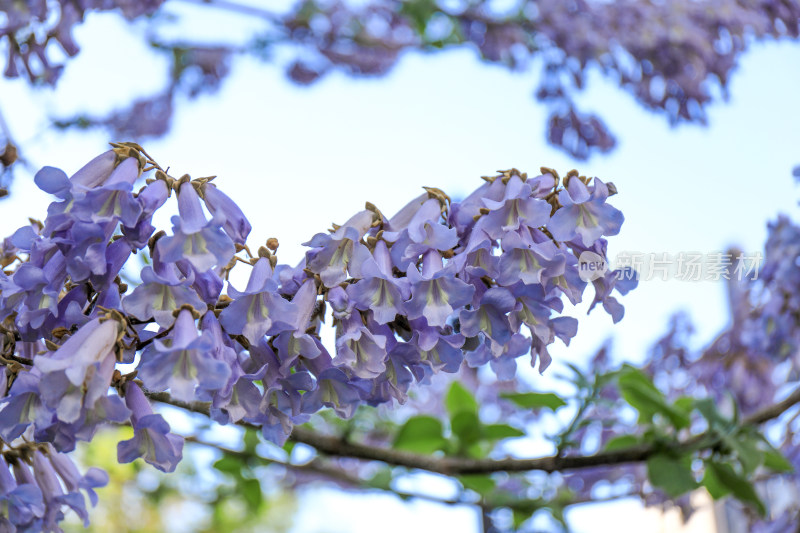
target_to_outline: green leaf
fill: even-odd
[[[394,446],[395,449],[428,454],[440,449],[446,446],[447,442],[443,435],[442,423],[439,419],[429,416],[415,416],[407,420],[405,424],[401,427],[395,439]]]
[[[527,434],[521,430],[506,424],[490,424],[484,426],[484,437],[488,440],[498,440],[508,438],[522,437]]]
[[[259,439],[258,435],[256,431],[251,429],[246,429],[244,436],[244,441],[245,451],[251,454],[255,454],[256,448],[259,443]]]
[[[477,415],[473,412],[462,411],[456,414],[451,421],[451,427],[453,434],[457,436],[461,444],[461,447],[464,448],[478,441],[481,437],[481,425]]]
[[[691,469],[691,457],[687,455],[679,458],[675,458],[665,454],[657,454],[650,457],[647,461],[648,476],[651,483],[664,491],[664,493],[673,498],[692,490],[698,486]]]
[[[493,447],[490,442],[485,440],[483,440],[473,443],[468,446],[463,450],[463,454],[468,457],[479,459],[486,458],[492,450]]]
[[[519,529],[524,523],[526,521],[531,517],[531,513],[526,512],[522,510],[516,509],[512,509],[512,519],[513,527],[515,531]]]
[[[687,427],[690,421],[687,413],[680,409],[668,404],[662,393],[657,389],[648,376],[641,371],[626,364],[618,378],[618,384],[623,398],[640,413],[640,419],[647,421],[652,421],[654,415],[658,413],[666,417],[678,429]]]
[[[575,365],[571,363],[567,362],[566,366],[573,372],[574,376],[570,381],[576,385],[580,389],[591,389],[592,385],[580,368]]]
[[[420,36],[424,36],[425,31],[429,20],[438,10],[433,0],[412,0],[400,3],[400,12],[410,19],[416,31]]]
[[[794,471],[794,467],[785,457],[781,452],[773,448],[765,451],[763,457],[764,461],[763,462],[764,466],[773,471],[778,472],[790,472]]]
[[[472,490],[483,496],[487,495],[493,491],[496,485],[494,480],[490,476],[474,474],[475,475],[464,475],[459,477],[459,480],[465,488]]]
[[[566,405],[566,402],[560,397],[554,393],[536,393],[531,392],[527,393],[505,393],[500,396],[513,402],[520,407],[529,409],[546,408],[556,411],[559,408]]]
[[[231,455],[225,455],[214,463],[213,467],[221,472],[231,475],[238,478],[242,478],[242,471],[243,465],[241,460]]]
[[[291,440],[287,440],[282,447],[288,454],[292,454],[291,453],[293,449],[296,444],[296,442]]]
[[[757,494],[752,483],[748,481],[745,477],[737,473],[729,463],[720,463],[713,461],[709,461],[706,466],[712,471],[714,476],[721,486],[729,490],[736,498],[744,503],[748,503],[753,505],[762,517],[766,515],[766,507]]]
[[[730,489],[723,485],[714,473],[714,472],[707,462],[702,483],[714,500],[718,500],[730,494]]]
[[[238,486],[238,491],[243,497],[249,510],[253,512],[259,509],[263,502],[261,487],[260,482],[255,479],[242,479]]]
[[[695,399],[691,397],[686,396],[682,396],[673,402],[673,406],[677,409],[681,410],[688,416],[695,407]]]
[[[392,469],[388,467],[385,467],[378,470],[366,483],[371,487],[383,490],[390,490],[393,477],[392,473]]]
[[[458,381],[454,381],[449,388],[445,398],[445,405],[450,416],[453,417],[458,413],[463,412],[478,413],[478,405],[472,393],[468,390]]]
[[[695,400],[695,407],[707,421],[711,429],[725,429],[730,425],[730,421],[720,414],[717,408],[716,402],[710,398],[704,398],[699,400]]]
[[[735,435],[727,435],[723,437],[723,443],[731,449],[740,463],[745,474],[752,473],[757,467],[761,465],[764,459],[764,452],[758,447],[761,443],[761,438],[757,435],[750,435],[740,432]]]
[[[606,451],[610,451],[624,449],[629,448],[634,446],[640,442],[636,436],[630,435],[624,435],[615,437],[608,441],[604,449]]]

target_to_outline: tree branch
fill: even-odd
[[[311,446],[319,452],[330,456],[351,457],[366,460],[380,461],[391,465],[423,470],[448,476],[500,472],[521,472],[537,470],[550,473],[559,471],[642,462],[662,450],[653,444],[644,444],[618,450],[600,452],[592,455],[552,456],[524,459],[511,458],[495,459],[479,459],[426,455],[369,446],[322,434],[304,427],[295,426],[290,437],[293,441]],[[783,400],[762,409],[741,420],[742,425],[759,425],[777,417],[800,402],[800,386]],[[144,391],[150,399],[204,415],[209,416],[209,404],[202,402],[182,402],[171,397],[168,393]],[[677,453],[692,451],[698,447],[705,448],[713,447],[718,441],[718,437],[708,431],[685,440],[672,448]],[[242,421],[238,425],[255,429],[259,426]]]
[[[394,495],[404,500],[417,499],[450,506],[455,505],[474,505],[489,511],[495,507],[510,506],[525,506],[532,503],[540,504],[540,500],[533,500],[526,498],[512,501],[494,502],[490,500],[466,499],[458,497],[454,498],[445,498],[423,493],[399,490],[389,487],[385,488],[369,485],[367,481],[341,468],[327,462],[318,457],[304,463],[296,463],[274,458],[266,458],[259,455],[231,448],[193,436],[184,436],[186,442],[214,449],[243,461],[257,460],[267,466],[276,465],[294,471],[316,474],[333,482],[346,485],[348,490],[367,492],[382,492]],[[636,491],[596,498],[586,497],[574,498],[563,504],[564,507],[609,502],[631,497],[642,497]]]
[[[444,505],[474,505],[476,501],[468,501],[456,498],[443,498],[423,493],[398,490],[391,488],[381,488],[366,484],[365,480],[342,469],[323,461],[318,457],[304,463],[293,463],[277,459],[264,457],[233,449],[192,436],[185,436],[187,442],[212,448],[245,461],[255,459],[267,465],[274,464],[293,471],[309,473],[319,475],[334,482],[348,485],[350,490],[387,492],[404,500],[413,499],[420,499]]]

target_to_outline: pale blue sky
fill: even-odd
[[[710,108],[710,127],[686,126],[671,129],[663,118],[645,111],[628,96],[594,74],[580,103],[600,112],[619,137],[619,147],[611,154],[577,164],[544,142],[545,110],[532,99],[538,68],[521,75],[480,63],[470,49],[432,55],[407,54],[391,74],[381,79],[356,80],[334,73],[308,89],[289,84],[278,67],[239,57],[219,94],[179,104],[170,136],[145,143],[149,152],[174,175],[219,175],[217,185],[241,204],[253,224],[252,244],[275,235],[280,241],[279,260],[293,264],[302,257],[301,242],[335,222],[343,222],[369,199],[385,213],[393,213],[426,185],[440,187],[453,196],[466,194],[481,183],[480,177],[511,166],[533,173],[542,165],[565,171],[573,167],[616,184],[620,194],[612,201],[627,216],[620,235],[611,240],[610,253],[626,250],[646,252],[721,251],[735,243],[747,252],[762,249],[767,223],[780,211],[797,217],[797,191],[790,170],[800,162],[800,45],[768,43],[754,46],[731,79],[731,101]],[[33,94],[24,82],[0,81],[0,103],[14,134],[34,164],[58,166],[70,173],[104,149],[109,136],[102,131],[65,135],[47,130],[46,113],[109,109],[159,88],[166,66],[137,39],[137,29],[111,16],[94,16],[75,34],[86,50],[68,66],[55,95],[43,90]],[[616,326],[599,310],[581,321],[578,336],[569,348],[556,348],[554,368],[543,377],[524,369],[534,388],[555,388],[552,377],[562,360],[581,363],[606,338],[614,335],[617,358],[640,362],[675,310],[684,309],[698,322],[698,345],[708,341],[726,322],[722,283],[669,281],[647,281],[624,299],[626,318]],[[435,522],[452,531],[468,531],[476,525],[473,511],[402,503],[390,498],[343,498],[311,492],[306,495],[326,512],[300,513],[296,532],[305,531],[324,513],[327,531],[372,532],[376,524],[353,518],[367,506],[392,519],[380,521],[383,532],[429,531]],[[3,202],[0,233],[9,234],[29,216],[43,217],[48,200],[23,174],[16,181],[12,200]],[[598,531],[596,506],[569,513],[576,531]],[[219,39],[231,34],[225,19],[197,18],[191,32],[199,34],[216,27]],[[235,18],[240,39],[258,26],[256,22]],[[628,531],[623,524],[615,523],[615,532]]]

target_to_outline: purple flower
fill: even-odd
[[[69,506],[83,521],[84,527],[88,527],[89,521],[83,496],[78,492],[65,492],[51,463],[39,449],[33,452],[33,476],[41,491],[45,504],[44,527],[45,531],[59,531],[57,523],[64,519],[62,510],[63,505]]]
[[[66,199],[70,197],[70,193],[72,188],[72,183],[63,170],[49,166],[45,166],[35,174],[34,181],[38,188],[47,193],[52,194],[62,199]]]
[[[493,351],[500,353],[495,353],[493,358],[489,361],[490,367],[497,377],[497,379],[503,381],[512,380],[516,373],[516,358],[528,353],[530,349],[530,338],[520,334],[514,334],[507,343],[500,345],[494,342],[492,344]]]
[[[337,330],[336,349],[336,356],[332,362],[337,366],[345,366],[351,369],[357,377],[368,379],[374,378],[385,371],[385,360],[387,353],[387,340],[391,332],[387,327],[383,329],[366,327],[357,313],[340,326],[341,333]],[[380,334],[373,330],[381,331],[386,334]]]
[[[234,245],[230,238],[220,229],[221,223],[220,219],[215,216],[211,221],[207,221],[202,209],[200,199],[191,183],[186,182],[181,185],[178,196],[179,210],[180,216],[171,218],[174,228],[173,235],[159,240],[157,246],[161,260],[165,262],[175,262],[185,259],[200,271],[206,271],[215,266],[224,266],[230,261],[234,254]]]
[[[471,310],[461,310],[459,317],[462,334],[468,337],[475,336],[482,333],[500,344],[506,344],[512,335],[507,314],[515,308],[516,300],[508,289],[497,287],[487,290],[480,299],[480,304]]]
[[[394,320],[397,314],[402,314],[405,301],[409,298],[410,292],[407,280],[395,278],[392,271],[391,257],[384,241],[379,241],[376,245],[372,255],[361,265],[361,273],[363,279],[354,284],[347,287],[347,293],[356,308],[364,311],[371,310],[377,323],[385,324]]]
[[[226,195],[218,190],[216,186],[210,183],[206,183],[203,187],[204,201],[207,208],[214,217],[220,217],[223,221],[223,229],[231,239],[240,244],[244,244],[251,230],[251,225],[239,207]]]
[[[144,247],[155,230],[152,224],[152,217],[156,210],[164,204],[168,198],[169,192],[165,183],[163,180],[157,180],[148,184],[138,195],[136,199],[141,206],[141,214],[139,218],[133,226],[123,226],[122,232],[133,247],[138,250]]]
[[[103,184],[88,191],[80,198],[75,200],[69,211],[81,220],[93,222],[121,221],[123,225],[130,227],[135,226],[142,212],[142,206],[132,194],[132,185],[140,175],[140,170],[138,162],[135,158],[126,158],[115,169]]]
[[[48,318],[57,315],[58,311],[57,303],[60,291],[59,282],[63,282],[64,277],[65,261],[60,251],[52,250],[49,260],[40,267],[28,262],[21,265],[14,274],[12,280],[15,287],[11,291],[17,300],[16,291],[24,293],[18,312],[16,323],[24,340],[34,340],[39,337],[39,330]]]
[[[383,238],[393,243],[391,251],[391,255],[394,265],[401,270],[407,270],[412,263],[416,263],[419,256],[430,251],[441,251],[450,250],[458,244],[459,238],[456,230],[441,223],[442,209],[440,202],[435,199],[429,199],[422,203],[402,231],[388,231],[384,233]]]
[[[483,230],[476,230],[471,234],[469,243],[453,258],[453,263],[456,264],[456,269],[463,272],[467,275],[467,279],[488,276],[495,279],[498,275],[499,257],[493,254],[494,242]]]
[[[148,266],[143,269],[141,275],[142,283],[135,288],[133,292],[125,297],[122,302],[123,309],[129,314],[143,321],[154,318],[161,327],[169,327],[176,321],[173,312],[185,305],[189,305],[198,310],[205,310],[206,304],[200,298],[195,290],[189,287],[192,280],[182,281],[178,279],[171,264],[166,264],[163,270],[163,277],[156,274],[152,267]]]
[[[166,472],[173,472],[182,458],[184,439],[170,432],[170,426],[161,415],[153,414],[152,408],[139,387],[136,383],[130,382],[125,385],[125,400],[128,407],[132,411],[131,420],[134,431],[134,438],[118,443],[118,463],[128,463],[140,457],[159,470]]]
[[[418,272],[415,266],[409,266],[408,277],[411,284],[411,298],[405,305],[409,319],[424,317],[430,326],[445,326],[447,318],[458,308],[471,302],[474,291],[474,287],[456,278],[454,268],[448,267],[442,268],[441,256],[435,252],[427,252],[424,257],[422,273]]]
[[[75,173],[70,179],[72,186],[80,188],[91,189],[103,184],[111,175],[115,167],[117,159],[117,155],[114,150],[109,150],[96,157]]]
[[[329,367],[318,374],[316,388],[303,395],[301,409],[305,413],[315,413],[324,406],[331,408],[341,417],[350,418],[361,400],[357,390],[352,385],[346,374],[340,368]]]
[[[100,364],[108,358],[114,358],[115,354],[114,350],[123,328],[120,323],[112,319],[104,320],[96,318],[83,326],[73,335],[56,351],[50,356],[39,356],[34,359],[34,366],[42,372],[43,376],[54,373],[63,373],[72,385],[80,387],[85,385],[89,368]]]
[[[483,204],[491,211],[477,222],[476,228],[484,229],[491,238],[500,238],[507,232],[516,231],[523,225],[535,228],[546,224],[550,217],[551,207],[546,201],[532,196],[532,189],[531,185],[522,181],[520,177],[515,175],[511,177],[506,185],[503,198],[499,200],[495,200],[488,198],[483,199]]]
[[[51,447],[48,458],[55,471],[62,480],[67,491],[77,493],[81,490],[85,490],[88,494],[91,502],[93,506],[97,504],[99,498],[93,489],[107,486],[109,479],[108,473],[98,468],[94,467],[89,468],[85,475],[81,475],[78,469],[69,457],[66,454],[56,453]]]
[[[272,271],[269,262],[266,258],[261,258],[253,267],[245,292],[240,292],[229,286],[228,294],[234,299],[221,313],[219,319],[222,326],[230,334],[242,334],[254,345],[265,334],[272,335],[279,332],[292,329],[290,324],[296,320],[297,310],[291,303],[281,297],[277,292],[277,285],[272,278]]]
[[[348,269],[353,277],[360,277],[358,272],[359,262],[352,259],[356,256],[365,258],[368,252],[360,240],[371,226],[375,215],[371,211],[365,210],[354,216],[332,234],[317,234],[304,245],[315,249],[307,253],[307,268],[318,275],[327,288],[333,287],[346,280]]]
[[[268,440],[282,446],[290,434],[295,423],[307,422],[308,416],[301,413],[302,391],[307,391],[314,388],[313,379],[309,373],[303,371],[295,373],[290,376],[276,380],[265,392],[260,407],[261,414],[259,421],[262,425],[262,434]]]
[[[44,517],[45,508],[41,490],[35,483],[18,483],[9,470],[10,466],[2,455],[0,455],[0,505],[7,506],[7,518],[10,523],[24,531],[26,527],[32,528],[35,520]]]
[[[509,233],[503,239],[503,245],[504,251],[499,260],[499,273],[497,277],[497,282],[502,285],[510,286],[520,280],[526,284],[544,284],[548,279],[562,275],[565,269],[566,255],[558,249],[552,241],[535,242],[529,238],[525,238],[516,233]]]
[[[76,221],[64,235],[53,238],[64,250],[66,261],[66,269],[73,281],[84,281],[92,275],[101,276],[105,274],[107,269],[106,252],[111,230],[115,227],[113,223],[103,225],[91,222]]]
[[[43,403],[39,390],[39,383],[41,376],[36,369],[29,372],[23,372],[18,375],[7,395],[1,401],[5,404],[0,411],[0,436],[5,442],[10,442],[20,436],[31,423],[36,423],[44,427],[51,423],[53,416],[52,412]]]
[[[558,209],[547,224],[547,228],[556,240],[563,242],[579,237],[583,245],[589,247],[602,236],[617,235],[624,220],[622,213],[611,205],[607,204],[608,190],[603,182],[595,177],[590,190],[579,178],[573,178],[569,180],[567,189],[559,191],[559,201],[562,207]]]
[[[394,359],[401,359],[413,370],[422,368],[421,372],[425,375],[441,371],[452,373],[457,372],[463,360],[463,353],[461,348],[464,343],[464,337],[460,335],[438,335],[427,342],[417,329],[410,343],[397,343],[389,355]]]
[[[206,334],[199,335],[191,311],[184,309],[179,312],[172,333],[164,340],[156,340],[142,352],[142,362],[139,367],[139,373],[144,383],[149,389],[161,391],[169,388],[174,397],[186,402],[195,400],[195,387],[207,390],[217,390],[225,386],[230,374],[230,367],[223,361],[213,358],[212,353],[214,346],[211,337]]]
[[[611,316],[614,323],[620,322],[624,315],[624,307],[610,294],[615,290],[624,295],[637,286],[638,282],[637,276],[632,274],[632,269],[627,268],[625,269],[616,270],[606,272],[604,276],[592,281],[595,291],[595,295],[588,311],[589,313],[595,307],[597,303],[601,303],[605,311]]]

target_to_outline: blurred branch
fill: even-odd
[[[491,523],[490,514],[493,509],[500,507],[519,507],[524,508],[532,505],[537,506],[542,505],[540,500],[522,498],[510,501],[506,500],[496,501],[491,497],[481,497],[481,499],[445,498],[423,493],[399,490],[388,486],[382,487],[372,485],[368,481],[348,472],[344,468],[336,466],[317,457],[300,464],[273,458],[267,458],[240,450],[234,449],[193,436],[185,436],[185,440],[190,443],[214,449],[245,462],[255,460],[267,466],[276,465],[293,471],[318,475],[336,483],[346,485],[348,490],[367,492],[382,492],[394,495],[403,500],[417,499],[444,505],[473,505],[479,508],[483,517]],[[631,497],[641,497],[641,494],[634,492],[627,492],[597,498],[577,497],[562,503],[563,507],[588,504],[609,502]]]
[[[375,447],[352,442],[333,436],[325,435],[301,426],[295,426],[292,432],[291,440],[311,446],[321,453],[336,457],[351,457],[366,460],[380,461],[391,465],[423,470],[448,476],[470,474],[483,474],[497,472],[515,472],[536,471],[552,472],[631,463],[644,461],[663,450],[652,444],[644,444],[618,450],[600,452],[592,455],[554,456],[525,459],[508,458],[500,459],[472,459],[468,458],[426,455]],[[755,426],[776,418],[789,409],[800,402],[800,388],[796,388],[786,399],[759,410],[741,421],[741,426]],[[712,448],[719,443],[720,437],[711,432],[704,432],[682,441],[671,449],[676,453],[687,452]],[[150,399],[204,415],[209,416],[209,404],[202,402],[183,402],[173,398],[166,392],[144,391]],[[256,425],[241,421],[237,425],[258,430]]]
[[[211,7],[236,13],[249,16],[254,16],[268,20],[274,23],[280,23],[282,19],[280,16],[268,10],[253,6],[245,5],[226,0],[177,0],[185,3],[200,6],[204,6]]]
[[[184,439],[188,442],[219,450],[224,454],[239,458],[244,461],[255,459],[267,465],[274,464],[295,471],[319,475],[337,483],[348,485],[352,489],[367,491],[375,491],[388,492],[405,500],[412,499],[420,499],[446,505],[472,504],[476,502],[465,501],[457,498],[442,498],[427,494],[398,490],[391,488],[382,488],[370,485],[364,479],[349,473],[343,469],[327,463],[318,457],[307,462],[299,464],[272,458],[266,458],[243,451],[233,449],[192,436],[188,436]]]

